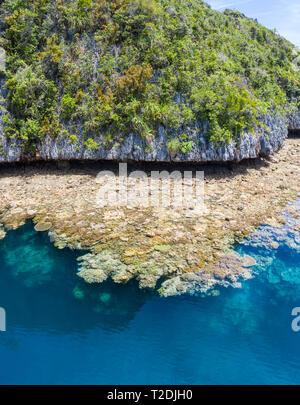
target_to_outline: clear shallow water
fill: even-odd
[[[300,384],[300,334],[291,330],[291,309],[300,305],[300,275],[299,252],[278,237],[280,245],[274,254],[264,248],[250,246],[241,246],[236,250],[258,258],[257,277],[244,283],[242,289],[221,289],[219,295],[204,298],[185,296],[164,299],[138,289],[134,282],[122,287],[109,282],[96,286],[87,285],[76,276],[78,254],[68,250],[59,251],[50,244],[47,234],[34,232],[32,225],[28,224],[18,230],[10,232],[0,244],[0,305],[7,310],[7,332],[0,333],[0,384]]]

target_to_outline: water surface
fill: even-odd
[[[298,384],[300,380],[300,334],[291,330],[291,309],[300,305],[299,233],[287,233],[287,239],[272,233],[272,238],[279,244],[278,248],[271,250],[261,246],[243,245],[236,249],[242,254],[247,253],[258,260],[256,277],[244,283],[241,289],[221,289],[219,296],[199,297],[184,296],[167,298],[161,298],[147,291],[139,290],[135,282],[122,286],[107,282],[100,285],[88,285],[76,275],[78,253],[67,249],[59,250],[52,246],[46,233],[35,233],[31,222],[16,231],[10,231],[5,239],[0,242],[0,306],[6,308],[7,320],[7,332],[0,332],[0,384]]]

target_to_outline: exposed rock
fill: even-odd
[[[5,72],[6,68],[6,53],[4,48],[0,47],[0,73],[3,72]]]
[[[18,142],[12,141],[8,141],[4,133],[4,124],[3,119],[7,112],[7,106],[5,101],[6,91],[4,84],[6,80],[0,75],[0,162],[14,162],[20,160],[22,152],[21,148]]]
[[[172,161],[179,162],[205,162],[212,161],[216,162],[225,161],[240,161],[244,159],[253,158],[263,155],[269,155],[274,153],[281,148],[288,134],[286,118],[274,115],[266,115],[263,119],[265,126],[261,134],[245,133],[239,142],[234,141],[219,147],[215,147],[210,141],[209,143],[202,129],[209,125],[204,122],[195,122],[189,127],[183,128],[181,131],[187,134],[194,144],[190,152],[173,154],[168,152],[167,145],[169,131],[165,127],[159,126],[158,135],[148,146],[138,135],[132,133],[126,137],[122,144],[117,144],[108,149],[101,147],[96,151],[92,151],[84,146],[83,141],[79,140],[77,143],[71,144],[65,138],[53,139],[46,139],[39,147],[41,158],[46,160],[51,159],[90,159],[147,161],[166,162]],[[104,144],[104,134],[94,140],[101,145]],[[179,135],[179,133],[174,133],[173,136]]]
[[[35,225],[34,229],[38,232],[48,231],[52,226],[53,225],[49,222],[40,222]]]
[[[172,136],[176,136],[183,132],[189,136],[190,140],[194,142],[192,149],[186,153],[169,153],[167,147],[169,132],[165,127],[159,126],[158,136],[148,144],[139,136],[133,133],[129,134],[122,143],[116,143],[109,148],[105,147],[105,133],[95,137],[95,141],[101,146],[96,150],[88,149],[84,144],[83,138],[79,138],[75,143],[70,143],[66,137],[50,138],[45,138],[38,148],[39,152],[39,158],[46,160],[95,159],[128,161],[126,160],[141,161],[166,162],[174,161],[179,162],[208,162],[235,161],[273,154],[281,148],[288,134],[287,118],[270,114],[263,117],[264,129],[259,133],[244,133],[239,141],[233,141],[227,144],[217,147],[207,140],[205,132],[209,123],[203,122],[195,122],[188,127],[183,128],[181,132],[174,132]],[[22,159],[22,150],[20,145],[7,141],[3,133],[3,125],[1,118],[5,113],[5,109],[0,114],[0,162],[18,161]],[[300,128],[300,114],[295,114],[289,118],[289,127],[295,129]]]
[[[294,113],[290,115],[289,120],[289,129],[292,130],[300,130],[300,111],[296,112],[294,112]]]

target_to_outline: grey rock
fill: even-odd
[[[173,7],[169,7],[166,9],[166,13],[167,13],[171,16],[173,16],[177,14],[176,9]]]
[[[178,130],[170,130],[161,124],[158,129],[158,134],[149,144],[137,134],[131,133],[125,137],[124,141],[107,146],[104,132],[94,137],[99,146],[97,150],[88,149],[84,144],[84,136],[79,136],[75,143],[64,137],[53,139],[47,136],[38,146],[39,157],[45,160],[98,159],[128,161],[126,160],[157,162],[214,162],[239,161],[246,159],[273,154],[281,148],[288,134],[288,129],[300,129],[300,112],[295,113],[287,118],[271,112],[261,118],[264,124],[263,129],[259,129],[254,133],[243,133],[239,140],[234,140],[227,144],[216,146],[208,140],[206,134],[210,124],[206,121],[195,121]],[[22,160],[22,149],[20,143],[7,140],[4,134],[4,125],[3,118],[7,113],[7,107],[5,101],[5,94],[4,79],[0,80],[0,162],[13,162]],[[170,138],[178,136],[182,133],[186,134],[194,144],[189,152],[168,153],[167,143]],[[178,105],[184,103],[183,97],[178,93],[173,99]]]
[[[65,137],[59,137],[55,139],[47,137],[38,145],[38,151],[41,159],[48,160],[93,159],[116,160],[125,161],[129,160],[155,162],[188,162],[192,161],[199,162],[218,162],[235,161],[273,154],[281,148],[288,134],[288,129],[300,129],[300,110],[287,117],[283,117],[274,112],[264,115],[261,119],[266,126],[262,129],[257,129],[256,133],[243,133],[239,140],[233,141],[228,144],[223,143],[217,147],[209,141],[206,135],[210,124],[206,121],[195,121],[175,131],[159,125],[157,137],[148,144],[137,134],[131,133],[125,137],[124,141],[107,146],[104,133],[98,134],[93,138],[99,145],[97,150],[88,149],[84,144],[84,136],[79,136],[75,144]],[[20,142],[7,139],[4,133],[4,125],[3,118],[7,113],[5,81],[4,76],[0,74],[0,162],[13,162],[22,160],[24,154]],[[178,136],[184,132],[194,143],[189,153],[168,153],[167,143],[170,138]],[[181,105],[186,103],[179,92],[172,100]],[[95,55],[97,51],[97,45],[91,36],[86,38],[91,45]],[[175,7],[170,7],[165,10],[170,15],[178,15]],[[101,59],[96,55],[93,62],[95,72],[99,67],[96,60]],[[184,26],[187,17],[183,14],[178,14]],[[219,58],[223,59],[224,55],[220,53]],[[73,128],[68,128],[71,134]],[[78,132],[82,130],[79,125]],[[114,52],[118,52],[117,47]]]
[[[11,162],[20,160],[21,155],[22,151],[19,143],[14,141],[8,141],[4,133],[4,125],[3,119],[5,115],[6,117],[7,111],[7,106],[5,101],[6,91],[4,84],[5,84],[5,79],[2,77],[0,77],[0,162]]]
[[[160,126],[158,130],[158,135],[153,141],[148,144],[137,134],[131,133],[127,136],[122,144],[115,144],[109,148],[101,147],[95,151],[87,149],[81,139],[75,144],[70,144],[66,138],[59,138],[55,140],[49,138],[45,139],[39,148],[41,157],[46,160],[51,159],[93,159],[116,160],[128,160],[162,162],[168,162],[172,161],[179,162],[189,161],[204,162],[213,161],[217,162],[228,161],[238,161],[259,156],[272,154],[281,148],[288,134],[287,123],[285,118],[274,115],[265,115],[263,120],[266,127],[262,130],[260,134],[244,133],[242,137],[239,141],[233,141],[226,145],[225,143],[217,147],[207,140],[202,128],[208,125],[203,122],[195,122],[191,125],[182,129],[182,131],[173,131],[172,136],[176,136],[183,132],[187,134],[194,144],[191,150],[187,153],[180,152],[176,154],[170,154],[167,149],[167,143],[170,132],[165,127]],[[104,133],[94,139],[99,145],[104,144]]]
[[[292,130],[300,130],[300,111],[296,112],[295,112],[289,116],[289,129]]]

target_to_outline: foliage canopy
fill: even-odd
[[[198,0],[5,0],[0,5],[1,46],[6,52],[7,101],[9,114],[5,117],[7,137],[22,140],[25,149],[34,151],[39,140],[46,136],[66,136],[73,142],[79,136],[84,137],[85,145],[93,149],[99,147],[94,140],[95,135],[106,132],[109,142],[121,141],[131,131],[138,133],[147,141],[155,138],[159,124],[183,134],[183,137],[169,142],[170,150],[180,146],[184,152],[192,147],[184,130],[185,126],[196,119],[209,121],[208,138],[214,142],[227,141],[239,137],[243,131],[255,129],[259,124],[259,116],[267,110],[275,109],[282,111],[297,102],[300,92],[299,53],[291,43],[238,12],[230,10],[221,13],[213,10],[205,3]]]

